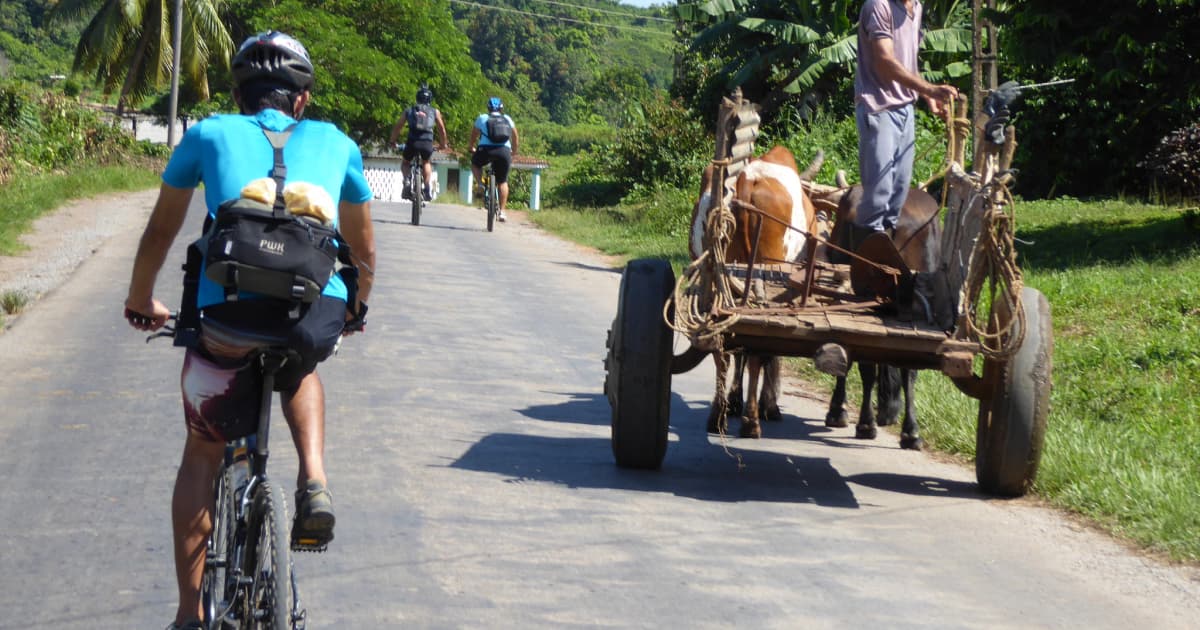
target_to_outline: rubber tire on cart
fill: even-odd
[[[621,280],[616,318],[609,333],[605,388],[612,410],[611,425],[612,448],[618,467],[658,470],[665,455],[668,437],[673,331],[663,321],[663,307],[673,293],[675,282],[674,272],[667,261],[656,259],[638,259],[628,263]]]
[[[1022,496],[1033,486],[1041,456],[1048,414],[1051,386],[1053,335],[1049,303],[1043,294],[1026,286],[1022,293],[1022,305],[1025,317],[1026,330],[1022,345],[1014,355],[1003,361],[984,360],[983,381],[994,384],[991,398],[980,401],[977,431],[976,476],[981,489],[986,493],[1002,496]]]

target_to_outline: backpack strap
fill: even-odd
[[[283,149],[295,128],[300,123],[296,122],[279,132],[272,131],[263,126],[259,125],[274,149],[274,163],[270,175],[276,183],[276,197],[273,208],[273,213],[276,218],[284,218],[286,205],[283,190],[287,172],[287,168],[284,162]]]

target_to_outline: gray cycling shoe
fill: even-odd
[[[333,531],[336,520],[332,504],[332,497],[325,485],[318,481],[311,480],[306,483],[306,487],[296,492],[296,514],[291,533],[291,544],[293,549],[299,551],[323,551],[329,542],[334,538]]]

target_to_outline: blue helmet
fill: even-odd
[[[491,112],[498,112],[503,110],[503,104],[500,98],[496,97],[490,97],[487,103],[488,111]]]

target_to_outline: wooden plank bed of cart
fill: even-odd
[[[852,270],[816,258],[817,243],[831,248],[826,231],[808,235],[807,257],[792,264],[731,264],[723,259],[728,240],[732,184],[751,158],[758,120],[755,106],[736,95],[723,101],[718,120],[709,216],[702,255],[677,278],[667,261],[652,259],[631,260],[623,272],[616,315],[607,342],[605,393],[612,408],[612,446],[617,465],[634,468],[660,469],[667,447],[671,375],[688,371],[708,356],[716,356],[719,371],[728,370],[728,353],[746,351],[819,359],[833,356],[943,372],[964,393],[978,400],[976,474],[982,490],[1007,497],[1024,494],[1033,483],[1041,455],[1051,388],[1053,336],[1048,302],[1040,292],[1023,286],[1013,250],[1009,167],[1015,145],[1013,129],[1007,129],[1005,145],[976,144],[973,173],[963,171],[964,148],[971,130],[965,103],[959,103],[950,129],[942,225],[941,258],[937,270],[920,279],[925,289],[924,307],[902,321],[895,309],[877,300],[857,297],[842,282]],[[834,207],[844,188],[805,184],[819,207]],[[855,274],[865,269],[881,277],[903,273],[886,263],[854,255]],[[675,333],[686,335],[691,346],[679,355],[672,354]]]

